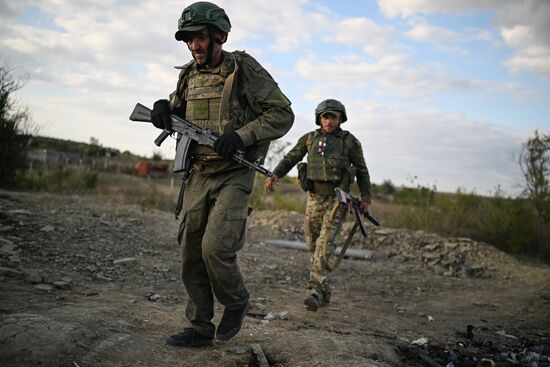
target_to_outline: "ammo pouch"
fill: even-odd
[[[298,176],[300,184],[301,187],[303,191],[311,191],[313,188],[313,182],[307,178],[307,163],[303,162],[301,162],[297,164]]]

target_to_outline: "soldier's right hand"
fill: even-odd
[[[160,129],[171,130],[172,121],[170,116],[171,112],[169,101],[165,99],[162,99],[155,102],[151,114],[151,120],[154,126]]]
[[[269,191],[274,191],[274,187],[273,186],[274,184],[278,184],[279,179],[278,176],[274,175],[270,177],[267,177],[264,183],[264,189],[266,192]]]

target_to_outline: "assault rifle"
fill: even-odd
[[[335,193],[338,200],[342,205],[347,205],[351,213],[352,211],[356,218],[356,222],[362,233],[365,238],[367,237],[367,232],[363,222],[363,218],[366,217],[370,222],[376,226],[380,226],[378,219],[368,212],[364,215],[360,208],[361,200],[348,193],[345,192],[339,188],[335,188]]]
[[[358,228],[360,228],[361,232],[366,239],[368,234],[363,222],[363,218],[365,217],[376,226],[380,225],[378,219],[369,213],[363,214],[360,207],[361,200],[346,192],[336,187],[335,192],[338,201],[343,205],[347,207],[350,212],[354,213],[356,221],[345,242],[338,256],[333,264],[331,264],[328,257],[325,252],[325,262],[329,270],[332,271],[336,269],[339,265],[344,256],[347,249],[351,243],[353,236]]]
[[[177,144],[173,172],[177,173],[187,171],[189,167],[188,151],[192,140],[199,144],[212,147],[219,137],[209,129],[200,127],[184,119],[173,114],[171,115],[172,123],[172,130],[182,135]],[[271,177],[273,173],[261,165],[259,159],[255,162],[251,162],[246,159],[244,151],[238,149],[231,158],[237,162],[266,176]],[[151,122],[151,110],[138,102],[129,118],[131,121]],[[158,146],[173,132],[165,129],[153,142]]]

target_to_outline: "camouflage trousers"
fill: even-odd
[[[339,234],[347,213],[347,208],[341,205],[333,195],[320,195],[309,192],[307,201],[305,218],[304,223],[304,230],[307,244],[310,254],[311,266],[308,285],[309,292],[316,294],[319,298],[322,304],[326,304],[330,299],[331,294],[330,277],[329,279],[330,268],[328,267],[327,260],[332,263],[337,245],[340,241]]]
[[[248,213],[248,200],[253,186],[254,170],[240,169],[227,173],[220,173],[213,175],[202,175],[194,172],[190,175],[184,194],[182,216],[178,234],[181,257],[181,276],[189,297],[186,309],[186,315],[193,328],[205,336],[214,336],[215,327],[211,320],[214,314],[214,297],[229,310],[240,309],[248,300],[249,296],[244,284],[237,262],[237,253],[244,244],[246,220]]]

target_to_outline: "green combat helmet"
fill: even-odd
[[[317,106],[315,110],[315,123],[320,126],[320,118],[324,113],[331,112],[336,112],[337,115],[340,115],[342,123],[347,121],[347,117],[345,107],[340,101],[333,99],[326,99]]]
[[[215,4],[209,2],[201,1],[192,4],[184,9],[178,23],[178,31],[174,34],[177,41],[186,41],[186,32],[194,32],[202,29],[208,26],[215,27],[220,31],[226,33],[230,32],[231,26],[229,18],[223,9]]]

